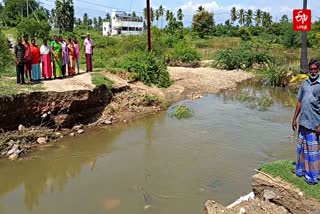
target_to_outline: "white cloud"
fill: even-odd
[[[200,6],[204,7],[204,8],[210,12],[215,11],[220,9],[220,7],[216,1],[214,1],[203,3],[197,3],[193,0],[190,0],[185,3],[185,4],[180,7],[184,13],[194,13],[198,8]]]

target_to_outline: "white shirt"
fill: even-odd
[[[50,52],[50,46],[46,45],[48,46],[42,45],[40,48],[40,54],[49,54]]]

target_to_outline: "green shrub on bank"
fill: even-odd
[[[181,63],[179,62],[185,63],[189,63],[197,61],[199,61],[201,57],[200,53],[194,48],[190,46],[187,42],[178,42],[173,48],[167,52],[167,56],[166,56],[168,64],[169,63]]]
[[[141,80],[144,84],[149,85],[153,84],[159,87],[169,87],[172,83],[167,67],[162,60],[157,59],[153,54],[145,51],[136,51],[127,55],[124,59],[120,65],[122,68],[126,69],[130,72],[132,77],[136,80]]]
[[[261,66],[269,66],[275,62],[275,58],[271,55],[270,51],[264,48],[254,47],[250,41],[246,43],[242,43],[239,47],[235,47],[227,48],[220,50],[215,54],[214,59],[213,66],[215,67],[227,69],[227,70],[238,69],[252,68],[253,64],[257,64]]]
[[[293,68],[289,66],[278,66],[274,65],[269,68],[265,68],[265,69],[261,71],[262,78],[262,82],[267,85],[278,86],[285,86],[289,84],[291,78],[295,75],[299,73],[299,70],[295,68]]]

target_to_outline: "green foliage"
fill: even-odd
[[[215,24],[214,21],[213,13],[210,13],[204,9],[200,10],[199,11],[193,17],[192,27],[194,32],[201,38],[203,38],[211,34],[213,30]]]
[[[194,41],[193,42],[196,48],[200,48],[198,49],[204,48],[208,48],[209,46],[209,40],[205,39],[198,39]]]
[[[50,26],[47,22],[39,22],[39,24],[36,20],[32,19],[25,19],[19,23],[17,27],[18,31],[18,34],[22,36],[25,34],[28,34],[30,38],[40,38],[38,39],[48,38],[51,27]]]
[[[55,5],[55,15],[56,13],[55,20],[55,24],[59,30],[59,33],[66,32],[72,32],[74,27],[74,11],[73,0],[56,0]]]
[[[91,73],[92,83],[98,87],[102,85],[106,85],[108,88],[112,88],[114,84],[114,82],[104,75],[104,74],[96,72]]]
[[[272,105],[273,104],[273,100],[269,97],[266,96],[256,97],[250,95],[242,94],[237,97],[237,99],[242,103],[246,103],[248,107],[252,109],[256,109],[256,108],[260,111],[265,111],[269,109]]]
[[[252,38],[251,33],[248,28],[244,27],[245,28],[241,28],[239,31],[240,36],[243,41],[247,41],[252,40]]]
[[[0,87],[0,96],[8,95],[12,95],[20,93],[26,93],[35,91],[39,91],[44,89],[44,85],[41,83],[32,84],[28,84],[20,85],[16,83],[16,79],[14,78],[7,77],[1,76]],[[11,72],[14,73],[14,71]]]
[[[229,70],[241,68],[251,68],[254,64],[258,64],[262,66],[267,66],[273,64],[275,60],[268,49],[259,47],[259,45],[253,45],[253,43],[242,43],[239,47],[227,48],[220,50],[215,54],[213,66],[216,67],[223,68]]]
[[[128,70],[133,75],[135,79],[143,82],[147,85],[155,84],[159,87],[169,87],[172,83],[169,73],[166,66],[163,61],[158,59],[151,53],[143,51],[135,51],[128,54],[123,61],[121,67]]]
[[[187,43],[182,41],[183,42],[179,42],[172,48],[174,49],[169,50],[167,54],[167,62],[170,63],[175,63],[180,62],[185,63],[189,63],[197,61],[199,61],[201,56],[200,55],[200,54],[196,49],[192,47]]]
[[[189,118],[193,116],[193,112],[192,109],[185,104],[180,105],[176,106],[171,110],[171,116],[176,117],[178,119],[184,119]]]
[[[6,75],[9,71],[10,73],[9,69],[13,69],[12,68],[14,64],[14,59],[13,55],[10,51],[9,46],[7,40],[1,30],[1,27],[0,30],[0,44],[4,44],[0,46],[0,76]],[[14,73],[13,71],[12,73]]]
[[[148,106],[155,105],[158,103],[159,103],[159,98],[157,96],[148,94],[146,93],[144,96],[144,101]]]
[[[299,73],[299,69],[290,67],[291,66],[280,66],[274,65],[269,68],[263,69],[261,72],[262,76],[262,80],[264,84],[275,86],[287,86],[291,78],[295,75]]]
[[[274,177],[278,177],[289,183],[294,186],[307,195],[316,199],[320,199],[320,186],[318,185],[310,185],[306,182],[305,182],[303,178],[295,176],[295,174],[291,171],[295,171],[295,166],[292,161],[286,160],[280,160],[282,161],[278,161],[271,163],[263,164],[260,168],[261,171],[266,173]]]

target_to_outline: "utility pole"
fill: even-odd
[[[147,2],[147,9],[146,7],[147,13],[147,26],[148,42],[148,50],[150,53],[151,49],[151,24],[150,9],[150,0],[146,0]]]
[[[28,0],[26,0],[27,4],[27,18],[29,18],[29,7]]]
[[[307,73],[308,71],[308,61],[307,44],[307,31],[303,31],[301,34],[301,51],[300,66],[302,73]],[[307,0],[303,0],[303,9],[307,9]],[[311,18],[310,16],[309,18]]]

